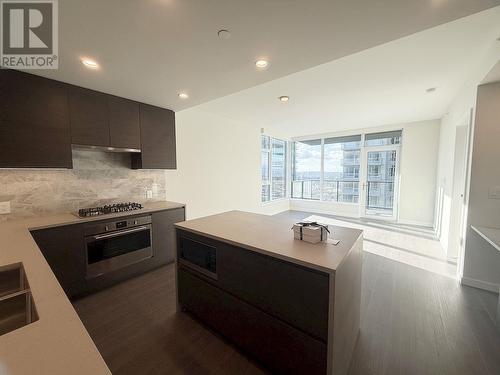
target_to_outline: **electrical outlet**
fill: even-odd
[[[146,189],[146,198],[149,199],[153,198],[153,191],[148,189],[147,191]]]
[[[490,187],[488,193],[488,198],[491,199],[500,199],[500,186],[496,186],[494,187]]]
[[[11,206],[10,201],[3,201],[5,202],[0,202],[0,214],[10,214],[11,212]]]

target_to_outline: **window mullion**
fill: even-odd
[[[272,157],[273,151],[272,153],[273,145],[273,140],[274,139],[270,138],[269,145],[269,151],[268,163],[270,191],[270,196],[269,201],[272,201],[273,199],[273,184],[272,165]]]
[[[320,201],[323,201],[324,189],[324,138],[322,138],[321,141],[321,157],[320,176]]]

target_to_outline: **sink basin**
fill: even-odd
[[[38,316],[32,296],[29,285],[22,263],[14,264],[0,267],[0,335],[2,335],[32,323],[38,320]]]

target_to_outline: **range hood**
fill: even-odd
[[[112,147],[102,146],[84,145],[72,144],[72,149],[81,150],[91,150],[108,152],[125,153],[141,153],[141,149],[127,148]]]

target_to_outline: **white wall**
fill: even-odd
[[[500,82],[479,86],[477,97],[477,108],[474,130],[474,138],[471,169],[467,233],[465,249],[465,255],[463,271],[463,281],[467,284],[481,287],[498,292],[498,288],[500,284],[500,253],[471,229],[469,225],[500,228],[500,199],[489,199],[489,188],[500,187],[500,149],[498,143],[500,139]]]
[[[240,123],[205,111],[198,107],[176,112],[177,162],[177,170],[167,171],[166,184],[167,199],[187,204],[186,214],[189,219],[236,209],[271,214],[289,209],[288,199],[263,205],[260,201],[261,188],[260,159],[261,134],[258,126]]]
[[[456,127],[464,125],[467,121],[471,110],[475,107],[477,87],[485,76],[497,62],[500,58],[500,43],[495,42],[485,54],[481,56],[477,56],[477,65],[471,68],[471,75],[466,79],[464,84],[449,107],[448,113],[444,116],[441,122],[437,184],[437,206],[436,225],[442,246],[448,253],[456,253],[458,249],[448,250],[451,218],[452,205],[454,158]]]
[[[400,177],[401,175],[399,222],[419,225],[432,226],[434,222],[437,166],[440,128],[440,120],[434,120],[407,124],[403,124],[403,144],[401,156]]]
[[[437,162],[440,127],[440,120],[426,121],[402,124],[396,124],[371,128],[360,129],[356,131],[328,134],[329,136],[403,129],[403,139],[401,151],[400,174],[400,195],[399,222],[427,226],[432,226],[434,221]],[[358,205],[347,204],[332,202],[323,202],[300,200],[291,200],[290,207],[295,210],[302,210],[346,216],[359,216]],[[325,137],[324,133],[316,137]]]

